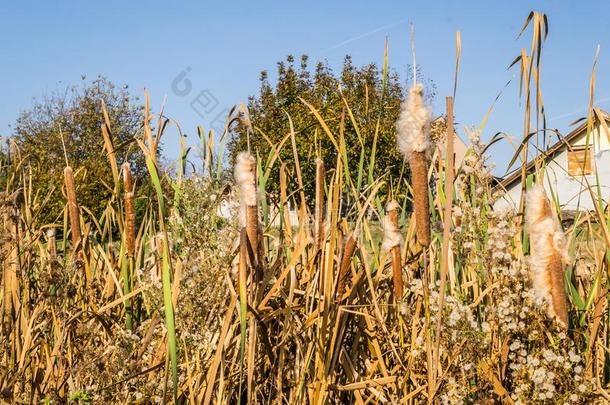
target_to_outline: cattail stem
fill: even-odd
[[[429,246],[431,242],[428,191],[427,158],[425,152],[411,151],[410,162],[414,203],[415,221],[417,229],[417,239],[422,246]]]
[[[325,169],[323,161],[319,157],[316,161],[315,209],[315,237],[317,249],[321,249],[324,243],[325,236],[324,219],[324,183]]]
[[[73,249],[77,248],[81,240],[80,214],[76,194],[74,178],[73,172],[71,166],[66,166],[64,170],[64,179],[66,190],[66,197],[67,197],[70,226]]]

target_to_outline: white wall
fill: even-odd
[[[607,203],[610,197],[610,142],[604,131],[598,126],[589,137],[589,141],[593,143],[594,158],[592,163],[593,171],[591,175],[575,177],[569,176],[567,171],[568,163],[567,156],[568,148],[563,146],[555,155],[552,160],[548,160],[545,173],[544,186],[550,198],[552,191],[556,195],[560,205],[565,210],[593,210],[594,206],[589,188],[591,186],[596,199],[598,192],[598,178],[602,199]],[[494,209],[515,208],[519,205],[521,191],[521,184],[517,180],[507,191],[506,195],[494,204]],[[586,131],[573,141],[572,145],[577,146],[586,144]]]

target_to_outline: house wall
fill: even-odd
[[[589,137],[589,142],[593,143],[593,171],[591,175],[575,177],[569,176],[567,171],[568,163],[568,147],[563,147],[551,159],[547,160],[544,185],[548,196],[556,195],[560,205],[565,210],[593,210],[594,206],[589,188],[590,184],[597,199],[598,181],[603,201],[608,202],[610,195],[610,142],[604,130],[598,126],[594,130]],[[521,194],[521,185],[518,180],[507,189],[507,193],[495,203],[494,209],[502,209],[507,208],[516,209],[519,203]],[[582,135],[574,139],[571,144],[575,146],[586,145],[586,130]]]

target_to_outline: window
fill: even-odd
[[[572,147],[572,150],[568,150],[568,174],[571,176],[575,176],[588,175],[592,173],[592,145],[588,146],[576,146]]]

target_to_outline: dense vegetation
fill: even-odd
[[[169,174],[160,164],[159,144],[170,121],[151,112],[148,97],[138,115],[123,96],[115,100],[130,113],[106,118],[100,101],[83,104],[88,123],[82,136],[74,117],[82,115],[79,108],[55,124],[50,115],[20,126],[23,135],[9,140],[0,152],[0,261],[2,268],[0,343],[0,400],[7,403],[79,404],[100,403],[448,403],[581,404],[609,400],[610,362],[606,347],[610,329],[607,292],[610,255],[610,212],[603,195],[595,212],[584,212],[563,229],[556,219],[561,204],[539,192],[539,215],[529,215],[526,227],[521,210],[497,212],[492,206],[502,191],[493,187],[484,144],[476,130],[468,131],[470,147],[461,166],[453,168],[450,135],[425,140],[426,151],[409,147],[411,172],[395,179],[391,162],[378,170],[383,155],[374,153],[375,138],[399,160],[391,122],[383,110],[398,108],[398,99],[385,99],[374,69],[350,70],[371,79],[371,104],[361,103],[369,85],[354,83],[348,100],[329,89],[336,84],[328,75],[328,92],[315,95],[309,85],[290,90],[290,110],[277,105],[271,88],[263,92],[271,101],[252,101],[252,120],[245,114],[234,117],[250,139],[252,153],[239,153],[245,144],[234,144],[235,180],[212,162],[223,162],[222,156],[213,156],[212,137],[202,134],[204,175]],[[536,109],[528,103],[540,86],[539,40],[514,63],[521,69],[527,133],[532,115],[543,114],[542,96],[536,95]],[[559,283],[565,307],[561,317],[549,316],[549,302],[540,299],[531,269],[549,261],[565,276]],[[66,163],[61,146],[24,152],[29,128],[52,141],[60,132],[78,149],[85,134],[97,145],[88,152],[71,151]],[[99,176],[101,194],[94,198],[80,176],[92,156],[96,165],[86,176]],[[546,16],[532,12],[525,25],[534,29],[534,39],[546,37]],[[55,172],[43,181],[34,164],[38,155],[55,166]],[[45,223],[50,208],[38,196],[55,195],[58,213]],[[447,102],[447,134],[453,133],[451,99]],[[290,130],[291,121],[303,135],[310,124],[315,142]],[[265,136],[281,136],[282,142],[265,147]],[[541,236],[537,221],[542,221],[554,234]],[[382,75],[384,81],[399,95],[397,81]],[[539,189],[523,176],[529,192]],[[429,116],[424,104],[412,110]],[[267,108],[276,117],[266,122],[264,116]],[[527,138],[518,149],[527,156]],[[141,169],[148,180],[134,181]],[[335,100],[325,111],[324,97]],[[418,121],[407,115],[406,128]],[[409,207],[416,200],[417,220]],[[550,245],[548,255],[537,248]],[[425,221],[429,234],[420,231]]]

